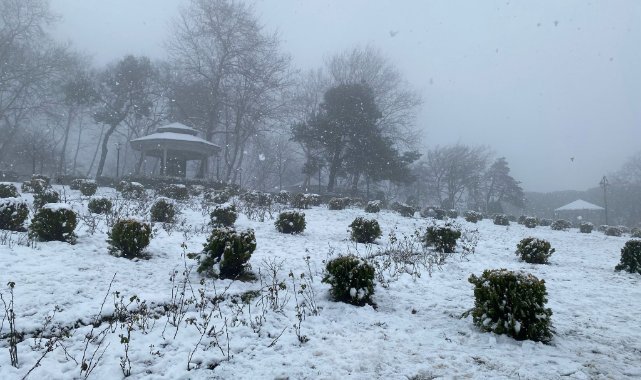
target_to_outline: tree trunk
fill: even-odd
[[[352,182],[352,190],[351,188],[352,193],[354,196],[357,195],[358,189],[358,184],[360,176],[360,173],[356,173],[353,175]]]
[[[63,144],[61,149],[58,170],[58,174],[66,174],[65,162],[65,158],[68,141],[70,131],[72,123],[74,116],[74,108],[70,107],[69,111],[66,125],[63,138]]]
[[[105,135],[102,141],[102,146],[101,155],[96,174],[96,179],[102,175],[108,152],[108,146],[109,140],[111,136],[115,130],[118,124],[115,124],[110,126]]]
[[[77,160],[81,144],[81,139],[83,127],[82,126],[82,113],[79,120],[79,122],[78,137],[74,157],[72,171],[74,176],[76,172],[77,163]]]

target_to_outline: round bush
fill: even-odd
[[[274,201],[279,204],[285,204],[285,205],[289,203],[291,198],[291,194],[287,191],[283,190],[280,190],[274,197]]]
[[[460,231],[448,223],[442,226],[431,226],[427,228],[427,232],[422,241],[428,246],[433,246],[438,251],[446,253],[453,253],[456,247],[457,241],[461,236],[461,231]]]
[[[374,293],[374,280],[375,272],[374,267],[369,264],[364,260],[354,256],[342,256],[329,261],[326,266],[326,274],[321,281],[330,285],[330,293],[334,300],[360,306],[371,303],[371,297]]]
[[[282,233],[291,234],[295,234],[302,233],[306,227],[305,214],[301,212],[293,211],[286,211],[280,213],[277,219],[274,224],[277,230]]]
[[[88,209],[91,213],[98,214],[106,214],[111,212],[113,205],[110,199],[102,197],[93,197],[88,203]]]
[[[72,180],[71,181],[69,186],[71,190],[80,190],[81,185],[84,180],[85,182],[85,179],[81,178],[76,178]]]
[[[249,204],[256,206],[263,207],[267,207],[272,205],[272,199],[270,195],[266,193],[255,191],[250,192],[246,193],[241,196],[241,200]]]
[[[631,232],[630,228],[624,225],[619,225],[615,227],[617,228],[622,232],[620,233],[627,234]]]
[[[223,204],[229,201],[230,197],[231,197],[229,193],[225,191],[209,191],[204,193],[204,200],[211,203],[222,204]]]
[[[632,238],[641,238],[641,228],[635,227],[636,228],[632,228],[630,234]]]
[[[16,198],[20,196],[16,187],[16,186],[11,183],[0,183],[0,198]]]
[[[357,217],[349,226],[351,230],[351,239],[359,243],[372,243],[383,234],[378,222],[374,219],[366,219],[362,217]]]
[[[83,180],[80,184],[79,189],[82,195],[87,196],[91,196],[95,194],[97,190],[98,186],[96,182],[92,180]]]
[[[187,187],[183,184],[170,184],[160,188],[158,192],[161,196],[177,200],[184,200],[189,199],[189,192]]]
[[[58,192],[49,188],[34,194],[34,200],[33,202],[34,208],[39,209],[44,205],[50,203],[56,203],[60,202],[60,196]]]
[[[549,242],[545,240],[532,237],[524,238],[517,244],[516,255],[520,257],[524,262],[535,264],[548,264],[548,258],[556,251],[551,246]]]
[[[478,212],[469,210],[471,211],[467,211],[464,213],[464,217],[467,222],[476,223],[481,220],[482,220],[482,214]]]
[[[641,274],[641,240],[628,240],[625,244],[621,251],[620,263],[615,267],[615,271],[626,271],[630,273],[636,273]]]
[[[538,221],[537,218],[533,217],[526,217],[523,222],[523,225],[528,228],[534,228],[538,225]]]
[[[454,219],[458,218],[458,211],[454,209],[450,209],[449,211],[448,209],[446,213],[448,218]]]
[[[544,218],[539,220],[539,225],[542,226],[546,226],[544,227],[550,226],[554,222],[550,219]]]
[[[249,260],[256,247],[256,241],[254,231],[250,229],[243,231],[237,231],[232,228],[224,227],[214,229],[204,245],[203,254],[199,260],[198,272],[212,276],[216,276],[216,267],[218,267],[218,273],[220,278],[228,278],[233,279],[241,275],[245,272]]]
[[[41,241],[60,241],[74,243],[76,238],[74,232],[77,225],[77,217],[75,212],[71,209],[69,205],[61,203],[49,203],[44,205],[37,211],[32,220],[29,229],[30,236]]]
[[[605,232],[604,232],[606,236],[614,236],[618,237],[622,236],[622,232],[618,227],[612,226],[608,226],[605,230]]]
[[[401,214],[401,216],[408,217],[413,217],[416,211],[414,208],[404,203],[397,202],[393,202],[391,206],[390,205],[391,210],[395,211]]]
[[[29,209],[27,203],[23,200],[19,198],[0,198],[0,229],[4,230],[19,231],[25,231],[23,226],[29,214]]]
[[[120,181],[116,187],[116,190],[121,193],[122,196],[127,199],[134,199],[142,197],[145,193],[145,189],[143,185],[137,182]]]
[[[528,340],[548,342],[552,339],[551,317],[552,313],[551,309],[545,307],[547,300],[547,293],[544,280],[540,280],[531,274],[498,269],[499,270],[485,270],[480,277],[471,275],[468,281],[474,285],[475,306],[471,311],[475,325],[483,331],[499,334],[505,334],[518,340]]]
[[[517,223],[521,225],[523,225],[524,224],[527,217],[528,216],[522,215],[518,218]]]
[[[594,227],[595,226],[591,223],[587,222],[584,222],[579,225],[579,229],[581,233],[591,233]]]
[[[216,206],[210,214],[210,219],[211,225],[216,226],[223,226],[228,227],[233,225],[237,219],[238,215],[236,208],[233,204],[225,204]]]
[[[109,252],[115,256],[129,258],[129,259],[143,257],[142,252],[149,244],[151,237],[151,229],[149,225],[132,219],[123,219],[117,221],[112,228],[108,235]]]
[[[151,218],[151,222],[172,223],[177,213],[176,211],[176,207],[172,201],[164,197],[159,197],[156,201],[152,206],[150,210]]]
[[[551,225],[551,229],[554,230],[568,230],[572,226],[570,222],[566,220],[562,219],[558,219],[560,220],[555,220]]]
[[[26,181],[22,183],[21,188],[22,192],[25,193],[38,193],[49,187],[47,182],[45,180],[36,178],[29,181]]]
[[[493,222],[495,225],[508,226],[510,225],[509,217],[503,214],[498,214],[494,216]]]
[[[346,206],[346,202],[344,198],[331,198],[328,203],[328,209],[331,210],[343,210]]]
[[[375,200],[373,201],[369,201],[366,205],[364,209],[365,213],[376,213],[380,212],[381,206],[381,201],[379,200]]]

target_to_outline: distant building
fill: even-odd
[[[604,208],[580,199],[579,199],[570,203],[555,209],[555,217],[558,219],[566,219],[576,225],[582,222],[590,222],[596,225],[603,224],[605,219]]]

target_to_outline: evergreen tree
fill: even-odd
[[[489,212],[501,212],[500,202],[505,201],[517,207],[523,208],[525,204],[525,197],[519,181],[516,181],[510,174],[508,163],[505,157],[501,157],[496,160],[487,171],[484,176],[485,210]]]

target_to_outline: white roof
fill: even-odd
[[[601,207],[580,199],[577,200],[572,202],[568,204],[558,208],[554,211],[582,210],[603,210],[603,208]]]

